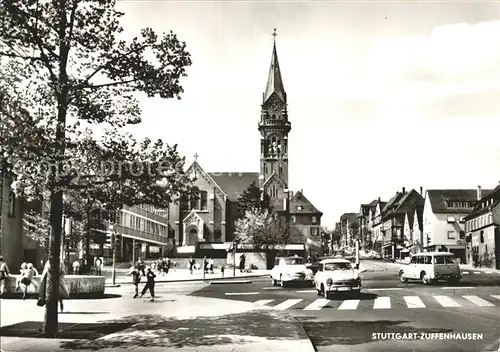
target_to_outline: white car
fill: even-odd
[[[359,293],[362,288],[361,278],[359,274],[366,271],[366,269],[360,270],[355,268],[355,267],[349,260],[338,258],[333,259],[327,259],[320,262],[319,269],[314,278],[314,282],[318,295],[323,295],[327,300],[332,293],[341,292],[350,292]]]
[[[314,276],[312,270],[306,267],[306,264],[304,258],[296,256],[291,257],[277,257],[275,260],[275,265],[271,271],[271,276],[273,285],[275,286],[279,284],[283,287],[288,283],[292,283],[292,282],[313,284]]]
[[[459,265],[454,254],[449,252],[427,252],[423,253],[419,253],[411,257],[411,259],[408,264],[403,265],[399,270],[398,274],[402,283],[406,283],[409,280],[420,280],[426,285],[431,284],[439,280],[444,280],[453,285],[458,285],[462,277]]]

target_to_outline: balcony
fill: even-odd
[[[282,154],[278,153],[269,153],[263,154],[262,152],[261,157],[263,159],[288,159],[288,157],[287,153]]]
[[[286,132],[289,132],[291,129],[291,124],[290,122],[283,119],[267,119],[259,123],[258,126],[259,130],[261,130],[266,127],[284,127]]]

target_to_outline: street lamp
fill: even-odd
[[[286,227],[288,241],[289,239],[290,241],[291,233],[291,219],[290,200],[290,191],[289,189],[285,189],[283,190],[286,195],[285,207],[286,215],[287,229]],[[287,253],[288,255],[288,251],[287,249]]]
[[[233,240],[233,277],[237,276],[236,275],[236,251],[237,241],[235,240]]]

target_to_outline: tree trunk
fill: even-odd
[[[58,330],[58,300],[60,253],[61,243],[62,217],[62,208],[63,200],[61,191],[51,193],[51,212],[50,216],[51,230],[49,248],[49,259],[50,267],[47,274],[46,289],[46,306],[43,331],[47,336],[55,336]]]

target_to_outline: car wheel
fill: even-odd
[[[273,278],[272,280],[272,284],[273,286],[277,286],[278,285],[278,281]]]
[[[431,282],[426,272],[422,272],[420,276],[421,280],[424,285],[429,285]]]
[[[408,281],[408,280],[405,276],[404,271],[401,270],[399,274],[400,280],[403,283],[407,283]]]

